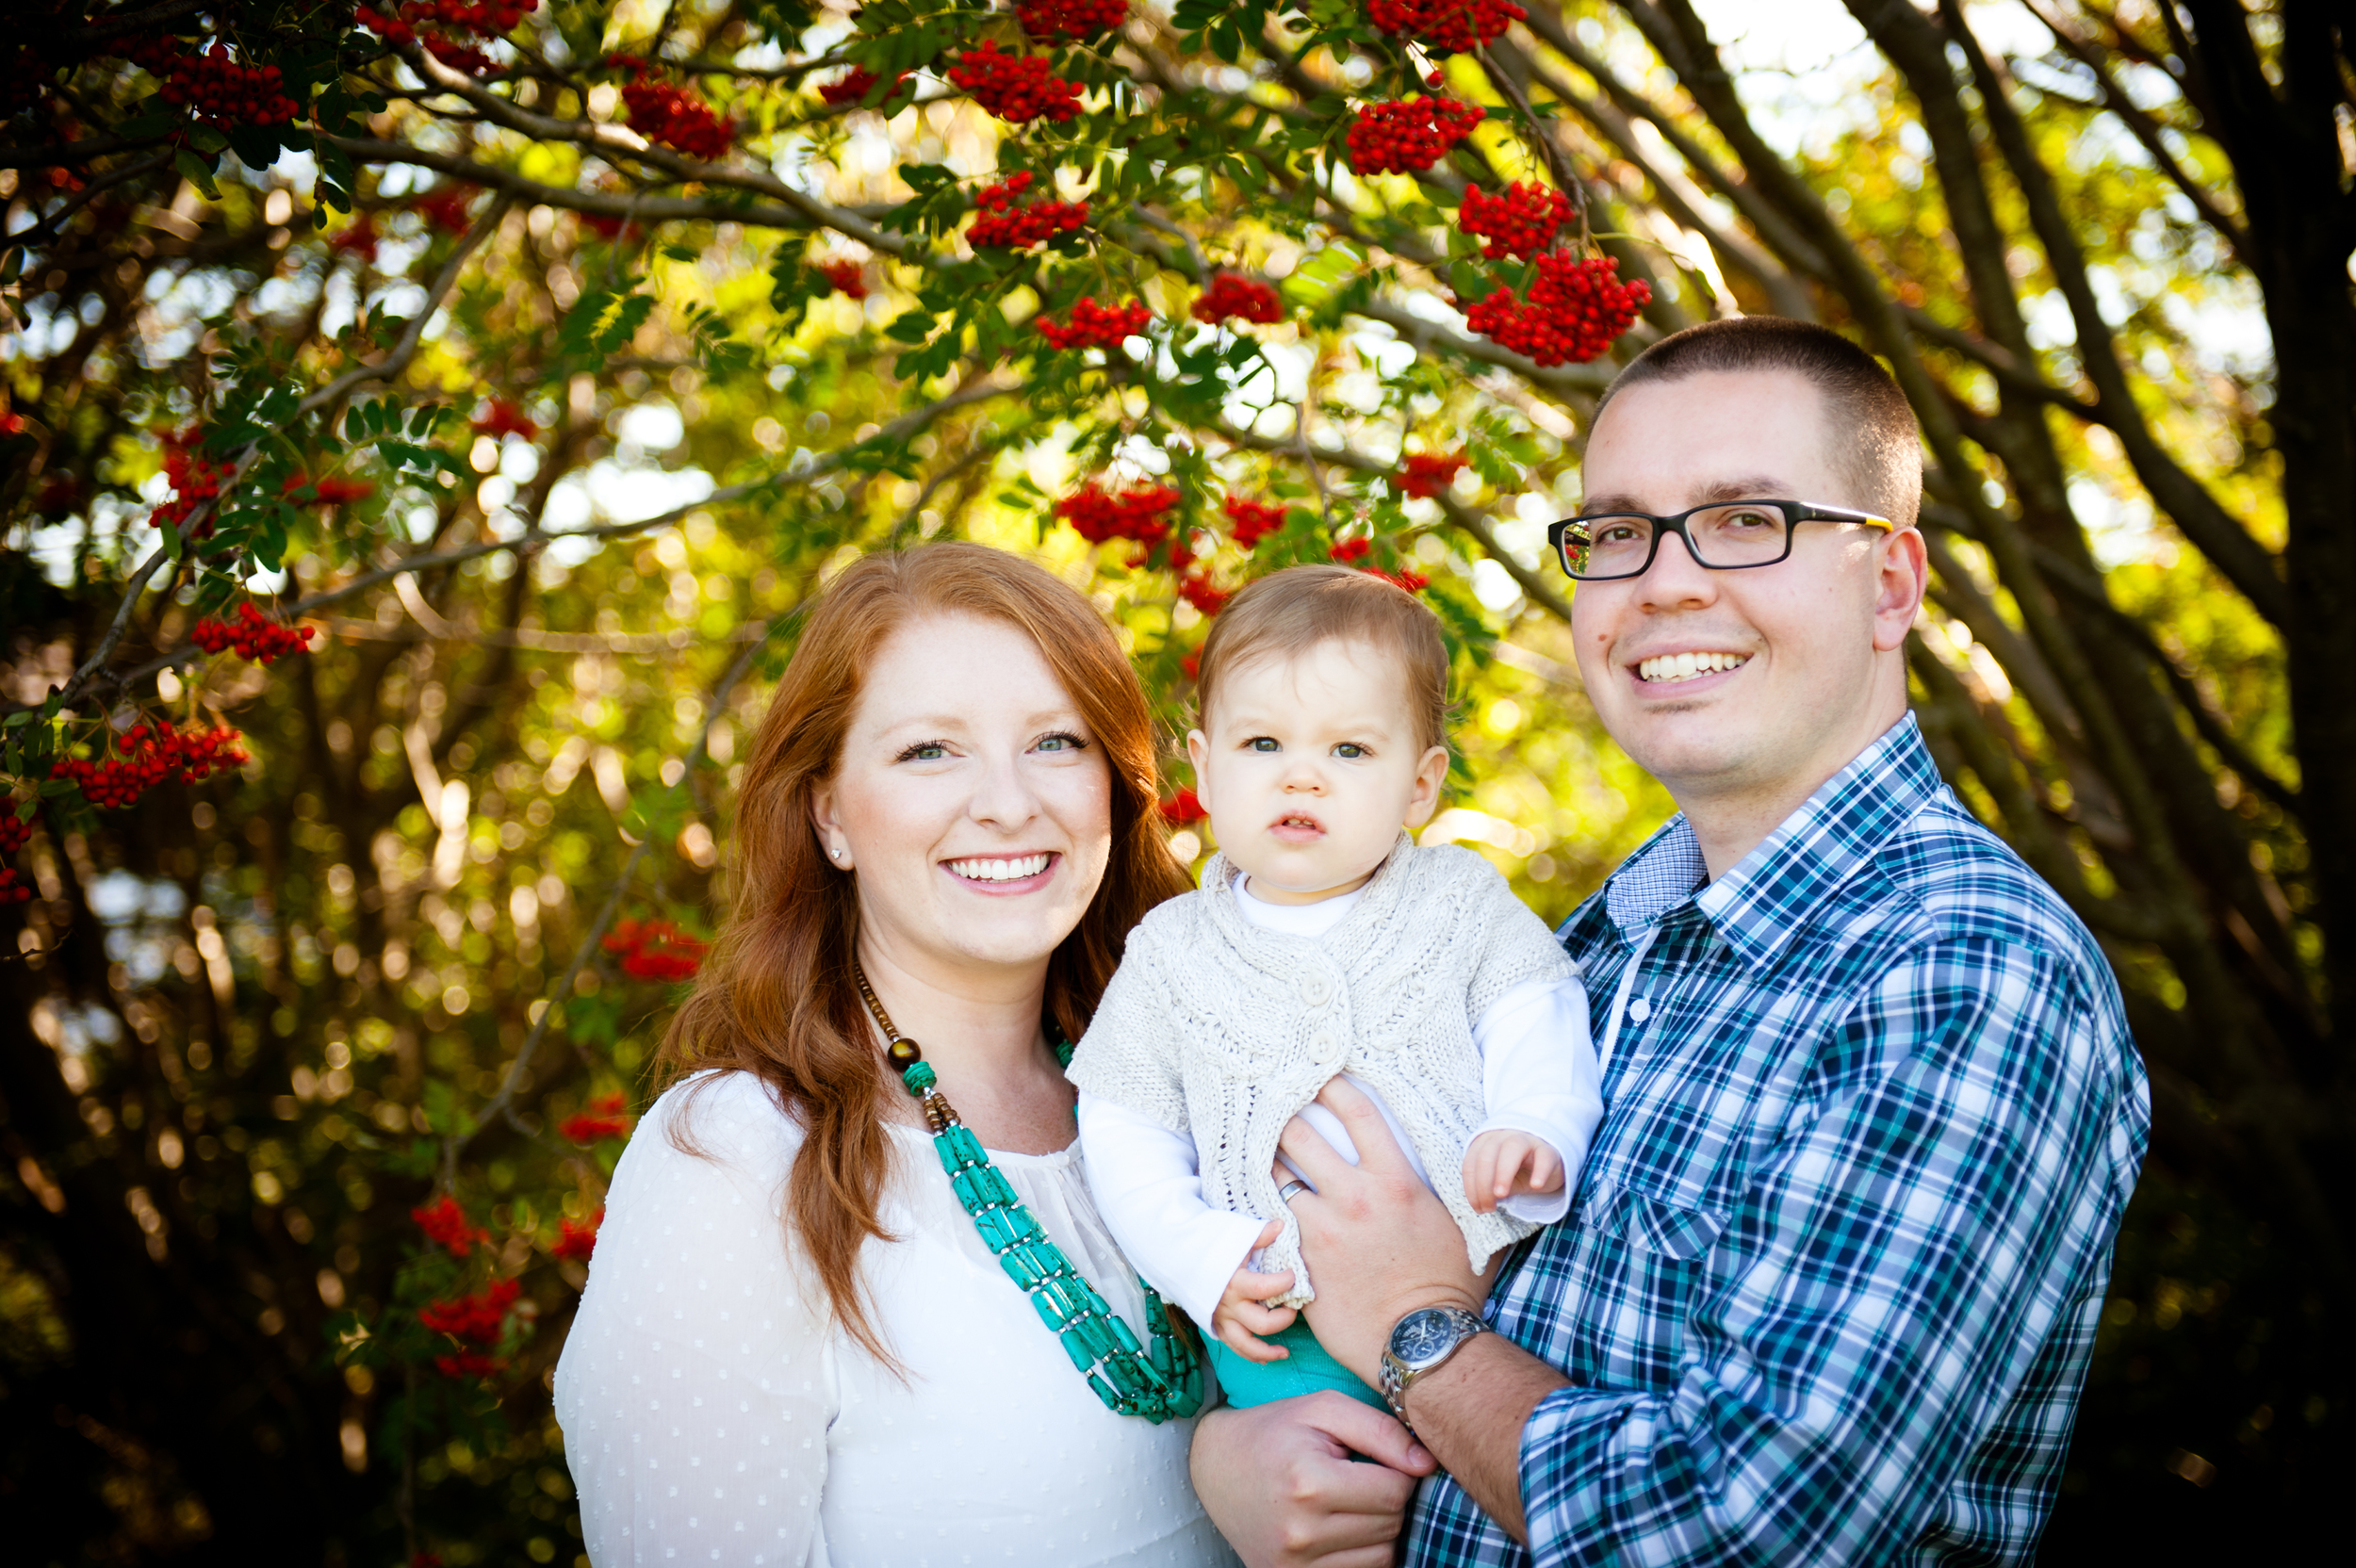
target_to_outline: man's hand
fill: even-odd
[[[1191,1481],[1215,1526],[1252,1568],[1388,1568],[1417,1478],[1434,1471],[1434,1461],[1398,1422],[1371,1408],[1332,1391],[1324,1391],[1244,1410],[1219,1408],[1198,1421],[1190,1456]],[[1353,1450],[1378,1462],[1355,1462]]]
[[[1231,1279],[1212,1317],[1212,1332],[1237,1354],[1253,1363],[1267,1364],[1289,1358],[1288,1349],[1266,1344],[1259,1336],[1277,1333],[1291,1326],[1299,1315],[1295,1309],[1266,1307],[1266,1300],[1289,1289],[1295,1277],[1290,1269],[1270,1274],[1239,1267]],[[1272,1244],[1283,1232],[1282,1222],[1270,1220],[1252,1244],[1253,1251]]]
[[[1466,1200],[1475,1212],[1489,1213],[1509,1197],[1559,1193],[1565,1178],[1562,1160],[1550,1144],[1529,1134],[1513,1129],[1497,1129],[1477,1135],[1467,1148],[1463,1172]]]
[[[1478,1276],[1469,1268],[1464,1235],[1439,1199],[1420,1181],[1371,1100],[1337,1076],[1317,1098],[1341,1120],[1361,1159],[1354,1168],[1305,1122],[1296,1118],[1283,1133],[1280,1148],[1316,1190],[1291,1200],[1317,1297],[1305,1311],[1324,1349],[1373,1387],[1378,1385],[1380,1355],[1395,1324],[1413,1310],[1449,1304],[1479,1312],[1495,1265]]]

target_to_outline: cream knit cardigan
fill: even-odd
[[[1404,834],[1343,922],[1317,939],[1255,927],[1236,908],[1231,863],[1214,856],[1200,890],[1159,905],[1128,938],[1124,956],[1075,1053],[1068,1076],[1082,1089],[1193,1136],[1199,1152],[1203,1200],[1213,1207],[1284,1222],[1259,1266],[1295,1272],[1295,1286],[1270,1304],[1300,1307],[1314,1298],[1295,1222],[1270,1174],[1283,1127],[1336,1074],[1347,1071],[1379,1092],[1407,1132],[1441,1199],[1464,1233],[1472,1267],[1537,1227],[1497,1212],[1478,1214],[1465,1200],[1460,1174],[1468,1143],[1488,1114],[1473,1021],[1516,984],[1565,978],[1577,969],[1548,930],[1481,857],[1455,845],[1418,847]]]

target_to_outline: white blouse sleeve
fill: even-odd
[[[782,1211],[784,1179],[800,1135],[754,1076],[731,1071],[674,1086],[643,1120],[615,1170],[584,1294],[557,1369],[554,1393],[591,1562],[601,1568],[626,1564],[728,1563],[794,1565],[826,1560],[819,1516],[828,1458],[827,1429],[840,1405],[826,1318],[790,1256]],[[698,1154],[681,1151],[669,1135],[684,1111]]]
[[[1197,1148],[1190,1135],[1170,1130],[1142,1113],[1082,1090],[1076,1116],[1088,1180],[1097,1209],[1128,1260],[1166,1298],[1175,1302],[1206,1331],[1230,1280],[1250,1255],[1265,1221],[1212,1207],[1203,1198]]]
[[[1603,1116],[1599,1068],[1590,1031],[1587,999],[1581,980],[1575,974],[1561,979],[1522,981],[1491,1004],[1475,1025],[1475,1039],[1482,1056],[1486,1119],[1478,1132],[1504,1129],[1522,1131],[1551,1144],[1563,1165],[1563,1184],[1559,1193],[1520,1195],[1500,1205],[1512,1217],[1536,1224],[1552,1224],[1566,1216],[1594,1134]]]

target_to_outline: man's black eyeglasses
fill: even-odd
[[[1712,570],[1733,570],[1772,565],[1789,558],[1794,526],[1803,521],[1824,521],[1896,530],[1891,520],[1859,511],[1789,500],[1739,500],[1698,507],[1669,517],[1622,513],[1565,518],[1548,526],[1548,542],[1569,577],[1587,581],[1639,578],[1650,568],[1664,534],[1678,535],[1694,563]]]

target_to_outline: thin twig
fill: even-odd
[[[597,915],[585,931],[567,968],[544,1004],[492,1100],[485,1103],[468,1131],[454,1131],[444,1137],[442,1188],[454,1186],[457,1158],[468,1143],[498,1117],[528,1136],[535,1135],[517,1119],[513,1104],[534,1052],[562,1009],[616,915],[635,872],[656,841],[650,832],[634,845]],[[679,782],[666,787],[666,792],[679,791],[708,754],[711,733],[726,710],[727,696],[769,642],[806,613],[813,601],[806,583],[802,600],[792,609],[773,617],[730,664],[706,697],[706,720],[685,760]]]

